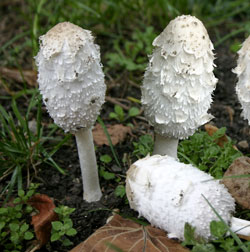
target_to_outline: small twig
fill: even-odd
[[[9,169],[5,171],[3,176],[0,177],[0,182],[6,177],[10,175],[12,172],[13,168],[9,168]]]
[[[105,97],[106,101],[107,101],[113,104],[119,105],[121,107],[125,110],[128,111],[129,109],[129,107],[123,104],[116,99],[109,96],[107,96]]]
[[[25,252],[33,252],[37,250],[42,246],[38,243],[39,244],[37,244],[31,249],[32,248],[28,248]]]
[[[141,86],[138,84],[128,79],[129,80],[127,80],[130,85],[138,89],[141,89]]]

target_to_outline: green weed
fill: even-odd
[[[100,176],[104,178],[106,180],[113,180],[118,183],[121,182],[122,178],[122,175],[117,174],[113,172],[111,172],[109,167],[112,161],[112,157],[107,154],[103,154],[105,155],[100,156],[101,165],[99,167],[99,172]],[[125,186],[122,184],[118,184],[115,189],[114,192],[115,196],[118,197],[122,198],[126,195]]]
[[[115,194],[118,198],[119,197],[123,198],[126,194],[126,190],[124,185],[118,185],[115,190]]]
[[[138,116],[140,112],[138,108],[136,107],[131,107],[126,115],[122,107],[118,105],[115,105],[114,108],[114,112],[110,112],[109,115],[109,117],[110,119],[114,119],[121,123],[122,123],[133,117]]]
[[[217,139],[225,135],[226,128],[220,128],[213,136],[209,136],[205,131],[199,131],[192,136],[188,139],[180,142],[178,149],[178,156],[181,162],[193,164],[201,170],[206,172],[210,174],[216,178],[221,178],[226,170],[234,160],[242,155],[242,153],[234,148],[234,142],[228,137],[228,142],[224,144],[222,149],[216,142]]]
[[[144,135],[139,137],[139,141],[137,142],[133,142],[134,149],[133,154],[134,155],[135,155],[137,159],[139,159],[148,155],[148,154],[152,154],[154,144],[152,136],[148,135]]]
[[[51,238],[51,242],[59,241],[63,243],[61,244],[64,246],[69,246],[73,244],[67,237],[68,236],[75,236],[77,233],[76,229],[73,228],[73,223],[70,217],[70,214],[74,212],[76,210],[74,208],[70,208],[67,206],[59,206],[54,209],[54,212],[58,213],[59,221],[56,221],[52,222]]]
[[[134,31],[131,36],[131,40],[126,40],[122,37],[117,38],[114,42],[114,52],[107,52],[105,56],[107,60],[107,64],[111,69],[120,65],[120,69],[125,69],[129,71],[144,71],[146,68],[148,60],[147,56],[152,53],[152,42],[156,35],[153,30],[152,26],[146,27],[145,33],[138,30]]]
[[[3,251],[7,252],[11,251],[14,252],[23,251],[24,247],[23,246],[25,241],[30,240],[34,238],[34,232],[32,227],[28,224],[27,219],[28,215],[32,212],[33,208],[27,203],[28,199],[34,194],[38,186],[39,185],[31,184],[29,189],[26,194],[22,189],[18,189],[18,195],[13,201],[11,205],[9,206],[0,207],[0,248],[4,249]]]
[[[16,198],[14,198],[12,202],[10,202],[4,206],[0,207],[0,249],[4,249],[4,252],[20,252],[25,250],[25,242],[35,238],[33,227],[28,224],[32,212],[35,212],[35,210],[28,202],[31,197],[35,194],[39,184],[35,184],[31,183],[29,188],[26,193],[21,189],[18,190],[18,194]],[[58,221],[52,222],[51,237],[51,242],[60,241],[65,247],[73,244],[67,237],[76,235],[77,231],[73,227],[73,223],[69,216],[76,209],[65,206],[58,206],[54,210],[58,215]]]
[[[108,171],[107,172],[108,167],[107,165],[111,163],[112,159],[108,154],[105,154],[100,157],[101,164],[99,168],[99,172],[100,176],[104,178],[105,180],[109,180],[114,179],[116,178],[115,173]]]

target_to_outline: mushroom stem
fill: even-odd
[[[78,150],[78,155],[79,155],[81,171],[83,184],[83,199],[87,201],[88,202],[96,201],[100,200],[100,199],[102,195],[99,183],[98,172],[95,152],[94,150],[94,146],[92,132],[91,128],[89,129],[83,128],[79,130],[75,133],[75,134]]]
[[[234,217],[232,217],[231,224],[231,230],[237,234],[240,235],[246,236],[250,236],[250,221],[241,219]]]
[[[155,136],[155,141],[153,155],[154,155],[158,154],[163,156],[166,155],[173,157],[176,159],[177,159],[177,150],[179,139],[175,138],[167,137],[162,136],[156,133]]]

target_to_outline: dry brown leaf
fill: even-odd
[[[58,220],[58,216],[57,215],[54,211],[55,206],[51,198],[48,196],[44,194],[37,194],[30,198],[28,202],[30,205],[39,211],[39,213],[33,216],[32,215],[32,220],[31,224],[33,225],[37,240],[39,241],[40,246],[42,246],[48,242],[50,238],[51,232],[51,222],[54,221]]]
[[[210,124],[207,124],[204,126],[206,131],[208,134],[208,135],[212,136],[218,129],[217,127]],[[227,136],[225,135],[221,137],[217,139],[216,138],[216,143],[221,147],[223,147],[226,142],[228,142]]]
[[[151,226],[143,226],[138,224],[133,221],[123,218],[119,215],[115,215],[109,223],[100,228],[94,233],[86,240],[71,250],[70,252],[111,252],[116,251],[112,248],[118,248],[122,251],[127,252],[137,252],[141,251],[150,252],[182,252],[191,251],[183,247],[177,242],[168,238],[167,237],[165,232],[159,229],[155,228]]]
[[[21,83],[25,80],[29,86],[36,86],[37,80],[37,75],[36,71],[30,70],[22,70],[22,72],[19,71],[21,70],[16,69],[12,69],[4,67],[0,67],[0,75],[5,78],[8,79],[13,79],[14,81],[21,82]]]
[[[225,108],[228,113],[230,121],[231,126],[233,122],[233,118],[235,113],[234,109],[230,106],[225,106]]]
[[[123,124],[117,124],[113,125],[106,125],[108,133],[109,133],[111,140],[112,144],[115,145],[119,143],[124,141],[127,135],[128,134],[132,135],[131,129],[130,127],[122,125]],[[93,136],[95,144],[99,146],[106,145],[110,146],[109,145],[108,140],[102,127],[100,124],[96,124],[96,125],[93,130]]]
[[[250,236],[239,235],[238,233],[238,237],[240,237],[240,238],[245,240],[250,241]]]
[[[250,177],[242,177],[240,178],[224,178],[223,180],[224,185],[228,188],[228,190],[233,197],[235,198],[236,202],[244,208],[249,209],[250,209]],[[250,173],[250,158],[248,157],[243,156],[238,158],[230,165],[230,166],[224,174],[224,177],[236,176],[243,175],[249,175]]]

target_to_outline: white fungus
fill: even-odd
[[[214,212],[205,199],[206,198],[228,225],[232,220],[232,214],[235,209],[235,204],[234,200],[223,184],[220,184],[218,180],[214,180],[210,175],[192,166],[176,161],[173,157],[167,156],[154,155],[137,161],[131,166],[127,173],[126,184],[126,191],[130,206],[134,210],[138,211],[139,215],[145,217],[152,225],[160,228],[168,232],[169,237],[184,240],[184,224],[188,223],[195,228],[196,235],[201,236],[208,240],[212,238],[210,231],[210,222],[213,220],[219,220]]]
[[[91,128],[95,122],[105,98],[106,87],[104,81],[104,76],[100,59],[100,53],[99,46],[94,43],[94,39],[91,32],[68,22],[64,22],[56,25],[44,35],[40,37],[40,50],[36,58],[36,63],[38,67],[38,77],[39,89],[43,97],[44,102],[50,115],[56,124],[63,128],[65,132],[70,132],[75,134],[77,142],[83,181],[84,193],[84,199],[89,202],[99,200],[102,194],[100,188],[99,182]]]
[[[202,22],[195,17],[188,15],[182,15],[171,21],[164,30],[153,42],[154,50],[149,59],[149,63],[145,73],[142,89],[142,103],[146,119],[152,124],[157,135],[161,137],[176,139],[184,139],[193,134],[198,127],[207,122],[213,117],[207,113],[212,100],[211,96],[212,92],[215,88],[217,80],[213,74],[214,62],[213,45]],[[154,154],[162,154],[155,150]]]
[[[65,132],[70,132],[74,133],[80,128],[90,128],[95,122],[105,98],[105,93],[106,87],[104,81],[104,76],[100,62],[100,57],[99,46],[94,43],[94,39],[91,32],[68,22],[64,22],[56,25],[44,35],[40,37],[40,50],[36,58],[39,73],[38,75],[39,89],[43,97],[44,102],[50,115],[56,124],[63,128]]]
[[[242,46],[242,48],[238,51],[239,59],[238,57],[237,67],[232,71],[237,74],[238,80],[236,87],[236,92],[239,100],[242,106],[243,111],[242,112],[242,116],[250,122],[250,35],[245,41]]]

